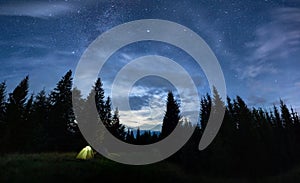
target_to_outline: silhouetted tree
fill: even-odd
[[[200,121],[201,129],[205,129],[210,115],[212,103],[211,96],[210,98],[209,94],[206,94],[206,97],[202,97],[200,103],[200,115],[201,123]]]
[[[178,123],[181,117],[180,114],[179,104],[177,102],[174,98],[174,96],[172,92],[170,91],[168,94],[167,100],[166,109],[165,115],[163,121],[161,134],[161,138],[163,138],[169,135],[174,129]]]
[[[33,114],[33,108],[32,108],[34,96],[32,94],[29,99],[27,101],[24,108],[23,115],[24,125],[22,129],[23,133],[24,133],[23,140],[24,142],[23,151],[29,152],[33,150],[36,147],[31,147],[32,145],[32,135],[35,128],[34,124],[33,123],[32,112]]]
[[[62,78],[57,84],[56,88],[51,92],[50,97],[51,104],[48,129],[49,133],[49,138],[51,147],[55,148],[52,150],[67,150],[71,147],[65,142],[69,142],[71,137],[70,133],[74,130],[72,128],[75,124],[75,117],[72,106],[72,72],[70,69]]]
[[[280,104],[281,114],[282,122],[284,126],[284,127],[288,128],[292,127],[293,124],[290,112],[289,111],[289,110],[282,100],[280,100]]]
[[[47,140],[49,137],[47,126],[49,118],[49,114],[50,102],[46,94],[45,90],[41,90],[35,97],[35,99],[32,105],[32,109],[31,120],[32,131],[30,143],[31,147],[35,153],[36,152],[47,151],[49,147],[48,141]],[[34,147],[31,145],[35,144],[35,146]]]
[[[110,97],[107,97],[107,98],[104,105],[103,115],[103,119],[101,119],[105,126],[109,129],[111,128],[112,124],[112,116],[111,101]]]
[[[95,105],[95,92],[94,87],[89,94],[84,102],[83,107],[78,110],[78,109],[79,108],[75,109],[77,114],[76,118],[78,122],[78,123],[82,128],[81,129],[82,133],[90,135],[86,136],[88,142],[90,143],[97,144],[102,143],[105,135],[105,130],[101,127],[104,126],[100,124],[100,123],[104,124],[100,120],[99,114]]]
[[[25,139],[25,134],[23,128],[25,128],[27,124],[25,122],[24,116],[26,101],[27,100],[28,88],[29,77],[27,75],[20,83],[13,91],[13,92],[9,94],[9,98],[7,106],[7,113],[5,121],[7,122],[7,128],[6,132],[5,137],[6,148],[10,151],[22,151],[26,142]]]
[[[132,144],[136,143],[135,142],[135,138],[133,132],[133,131],[128,128],[127,130],[126,137],[126,142]]]
[[[296,111],[291,107],[291,112],[293,123],[294,125],[298,125],[300,121],[299,122],[299,117],[297,113],[298,112],[294,112]]]
[[[114,112],[114,115],[113,115],[111,124],[110,131],[113,135],[121,140],[125,140],[125,126],[120,123],[119,115],[119,111],[117,107]]]
[[[135,144],[139,144],[137,145],[141,144],[141,135],[140,128],[138,128],[136,134],[136,138],[135,136],[136,141]]]
[[[4,82],[0,83],[0,147],[3,143],[3,139],[5,132],[7,123],[5,122],[6,108],[6,84],[7,83]],[[2,147],[1,147],[0,148],[0,152],[2,149]]]
[[[276,127],[281,128],[283,127],[282,121],[277,107],[274,105],[273,108],[274,115],[273,122],[274,123]]]
[[[72,102],[74,111],[76,111],[76,113],[81,113],[85,106],[84,107],[85,101],[82,97],[81,91],[76,87],[75,86],[72,90],[72,100],[73,98]],[[76,119],[76,116],[75,117]]]
[[[7,83],[4,82],[0,83],[0,123],[4,123],[4,118],[6,111],[6,84]]]
[[[70,70],[57,84],[56,88],[49,95],[43,90],[36,95],[31,95],[28,99],[28,76],[23,79],[6,100],[6,86],[5,82],[0,83],[0,152],[30,152],[53,151],[78,151],[87,144],[79,131],[78,124],[85,127],[82,132],[89,135],[88,142],[92,144],[103,141],[105,134],[99,119],[113,135],[126,142],[134,144],[148,144],[153,143],[170,134],[178,123],[185,122],[178,126],[185,133],[194,125],[185,118],[181,120],[179,105],[174,98],[172,92],[168,93],[167,105],[160,137],[155,132],[137,129],[135,137],[133,130],[127,128],[127,133],[123,132],[126,128],[121,124],[118,109],[115,110],[112,117],[111,101],[109,97],[104,102],[104,90],[100,79],[98,79],[87,98],[83,99],[80,91],[76,88],[72,88],[72,73]],[[272,109],[267,111],[262,108],[248,107],[241,97],[237,96],[233,101],[227,96],[227,107],[214,87],[212,97],[208,95],[201,98],[201,106],[200,115],[201,125],[196,126],[195,132],[182,149],[169,159],[179,163],[189,170],[206,173],[216,176],[220,175],[247,176],[253,177],[283,172],[300,163],[300,134],[300,124],[297,112],[292,108],[288,109],[286,104],[280,99],[280,110],[274,105]],[[218,115],[218,108],[225,109],[225,116],[220,130],[215,139],[209,147],[203,151],[198,151],[198,144],[210,115],[214,117]],[[76,117],[72,111],[76,109]],[[72,96],[74,106],[72,108]]]
[[[96,107],[99,114],[100,118],[103,122],[107,120],[107,105],[104,100],[105,97],[104,92],[103,86],[102,82],[100,78],[99,77],[96,81],[94,86],[95,98]]]

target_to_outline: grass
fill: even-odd
[[[0,156],[0,183],[11,182],[37,182],[41,183],[54,182],[88,182],[92,181],[103,182],[154,182],[209,182],[213,183],[224,182],[236,183],[245,182],[273,182],[277,183],[282,182],[299,182],[300,178],[300,169],[295,169],[285,174],[271,177],[265,177],[255,180],[229,179],[209,177],[200,174],[191,174],[175,164],[166,161],[152,165],[138,166],[132,166],[119,164],[111,161],[100,156],[96,156],[94,159],[85,161],[83,160],[75,160],[76,153],[44,153],[40,154],[11,154]]]

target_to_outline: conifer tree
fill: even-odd
[[[32,113],[31,118],[32,122],[31,122],[34,127],[32,131],[31,138],[31,144],[35,144],[35,146],[34,150],[37,152],[48,150],[46,149],[49,148],[48,140],[49,136],[47,127],[49,120],[49,115],[50,103],[49,99],[46,94],[45,90],[41,90],[35,97],[35,99],[32,105]]]
[[[136,144],[139,144],[137,145],[141,144],[141,137],[140,128],[138,128],[136,134],[136,138],[135,138],[136,140]]]
[[[25,136],[26,136],[23,130],[23,129],[26,125],[24,117],[25,105],[26,105],[28,90],[28,86],[29,78],[30,77],[26,76],[13,91],[13,92],[9,94],[9,98],[7,106],[7,112],[5,121],[7,122],[7,128],[5,136],[5,141],[7,144],[7,148],[11,151],[19,151],[23,149],[26,142],[25,141]]]
[[[282,120],[284,127],[289,128],[291,128],[293,124],[290,112],[289,111],[289,110],[282,100],[280,100],[280,101],[281,117],[283,121]]]
[[[105,108],[107,107],[104,100],[105,97],[104,92],[103,86],[102,82],[100,78],[99,77],[96,81],[93,89],[94,89],[96,107],[100,117],[101,121],[105,121],[107,118],[107,112],[104,110],[108,110]]]
[[[4,82],[0,83],[0,146],[2,146],[3,142],[3,138],[6,130],[6,127],[7,123],[3,120],[5,120],[6,110],[6,84],[7,83]],[[0,148],[0,152],[1,150],[3,148]]]
[[[163,138],[167,136],[172,133],[173,129],[174,130],[180,119],[181,118],[180,113],[179,105],[175,99],[173,93],[170,91],[168,94],[166,108],[165,116],[164,117],[162,126],[161,137]]]
[[[75,126],[75,117],[72,105],[72,72],[70,69],[62,78],[57,84],[55,89],[51,92],[50,97],[51,104],[50,113],[50,119],[48,129],[49,127],[49,138],[51,146],[56,150],[66,150],[70,148],[65,142],[70,141],[70,135],[73,130],[73,126]]]
[[[107,97],[107,98],[104,105],[103,115],[103,119],[101,119],[105,126],[109,129],[111,128],[112,124],[112,116],[111,101],[110,97]]]
[[[3,124],[4,122],[4,118],[6,110],[6,84],[7,83],[3,82],[1,83],[0,84],[0,124]]]
[[[114,114],[112,118],[111,127],[111,132],[113,135],[121,140],[125,140],[125,126],[120,123],[119,115],[119,111],[117,107],[114,112]]]

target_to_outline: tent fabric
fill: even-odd
[[[76,157],[76,159],[82,159],[84,160],[91,159],[95,156],[94,155],[92,148],[89,146],[87,146],[81,150]]]

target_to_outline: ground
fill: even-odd
[[[199,174],[190,174],[189,172],[185,171],[177,165],[166,161],[152,165],[138,166],[132,166],[119,164],[98,156],[91,160],[75,160],[76,153],[43,153],[39,154],[17,154],[1,155],[0,160],[0,183],[11,182],[40,182],[44,183],[51,182],[88,182],[92,181],[103,182],[135,182],[150,182],[154,183],[161,182],[209,182],[213,183],[222,182],[230,182],[234,183],[245,182],[295,182],[300,179],[300,169],[295,169],[285,174],[271,177],[264,177],[257,180],[245,180],[232,178],[230,179],[226,178],[206,177],[199,172]]]

